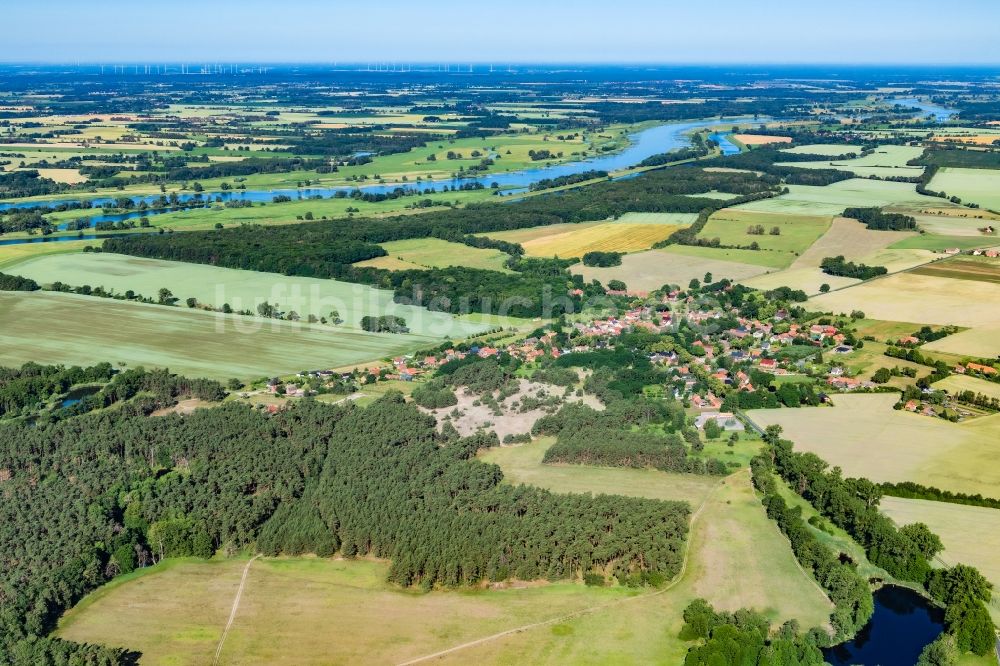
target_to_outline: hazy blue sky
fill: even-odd
[[[382,60],[488,62],[685,62],[1000,63],[1000,0],[755,0],[505,0],[368,0],[0,0],[0,61],[114,62],[139,61],[313,62]]]

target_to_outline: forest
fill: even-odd
[[[390,580],[404,586],[465,585],[485,580],[574,578],[586,573],[614,577],[626,585],[661,584],[679,572],[689,513],[688,504],[609,496],[560,495],[534,488],[503,485],[500,469],[473,459],[477,449],[498,444],[494,434],[462,439],[436,431],[434,421],[393,393],[366,408],[326,406],[309,400],[271,416],[234,402],[186,416],[148,417],[130,405],[35,427],[13,424],[0,428],[0,491],[0,593],[6,601],[0,617],[0,662],[39,663],[69,652],[81,659],[91,648],[45,638],[62,611],[114,576],[174,555],[209,556],[218,549],[231,553],[254,547],[268,554],[309,552],[392,558]],[[127,663],[127,654],[111,649],[106,663]]]
[[[850,207],[845,209],[843,216],[849,218],[857,220],[865,224],[868,229],[877,230],[904,231],[916,229],[916,219],[912,216],[896,213],[883,212],[879,207],[868,207],[864,208]]]

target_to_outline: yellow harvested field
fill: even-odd
[[[1000,384],[975,377],[953,374],[934,384],[934,388],[945,390],[952,394],[965,391],[971,391],[978,394],[982,394],[992,398],[1000,399]],[[1000,488],[997,493],[1000,494]]]
[[[884,231],[869,230],[862,222],[838,216],[833,222],[829,230],[798,257],[790,268],[818,267],[823,258],[833,256],[842,255],[849,261],[855,261],[867,256],[896,242],[915,235],[915,232]]]
[[[956,325],[972,329],[928,344],[927,349],[957,354],[964,354],[992,358],[1000,352],[1000,284],[907,273],[899,273],[866,282],[844,290],[814,297],[808,303],[812,309],[837,313],[848,313],[854,310],[862,310],[869,317],[883,320],[917,322],[923,324]]]
[[[955,143],[973,145],[979,145],[992,146],[1000,137],[1000,135],[994,134],[988,134],[984,135],[972,135],[950,136],[935,136],[930,140],[934,142]]]
[[[892,394],[846,394],[832,396],[835,406],[792,409],[750,410],[749,417],[762,428],[774,424],[783,426],[784,437],[794,442],[797,450],[816,453],[832,466],[840,466],[846,476],[865,477],[877,482],[912,481],[956,492],[995,496],[1000,485],[1000,467],[994,463],[1000,456],[1000,414],[975,419],[958,424],[935,418],[892,409],[900,395]]]
[[[734,134],[733,138],[741,143],[745,145],[763,145],[779,143],[791,143],[793,138],[786,136],[775,136],[746,134]]]
[[[634,253],[622,257],[622,265],[613,267],[586,267],[581,262],[571,267],[571,272],[583,275],[587,281],[596,279],[605,284],[610,280],[617,279],[625,282],[629,289],[637,291],[650,291],[661,287],[666,284],[685,286],[694,278],[702,280],[706,272],[710,272],[715,280],[726,278],[739,281],[761,274],[766,268],[757,265],[677,254],[666,249],[657,250]]]
[[[889,516],[898,526],[922,521],[941,538],[945,548],[938,558],[941,564],[952,566],[959,563],[976,566],[996,587],[1000,587],[1000,510],[984,507],[923,500],[883,497],[880,503],[882,512]]]
[[[818,294],[821,285],[828,284],[833,290],[860,283],[857,279],[828,275],[819,270],[820,263],[824,257],[843,255],[850,262],[869,258],[876,252],[887,252],[907,255],[906,259],[914,263],[905,263],[905,267],[930,260],[933,255],[928,251],[904,250],[885,250],[889,245],[916,234],[912,232],[878,231],[869,230],[863,223],[847,218],[836,218],[827,232],[808,248],[786,269],[741,280],[744,285],[760,289],[771,289],[782,286],[803,290],[808,294]],[[869,259],[865,263],[881,265],[887,264]],[[921,258],[914,261],[913,253],[919,253]]]
[[[838,289],[859,283],[857,279],[828,275],[817,267],[791,268],[738,280],[743,285],[762,290],[769,290],[781,287],[787,287],[804,291],[808,295],[819,294],[821,285],[826,284],[832,289]]]
[[[78,169],[46,168],[34,168],[31,170],[38,171],[40,178],[47,178],[57,182],[69,184],[75,184],[87,181],[89,179],[80,173]]]
[[[681,226],[665,224],[648,224],[621,222],[608,222],[584,228],[580,225],[575,225],[575,229],[560,231],[526,241],[522,243],[527,255],[543,257],[558,256],[564,258],[581,257],[588,252],[597,251],[634,252],[651,248],[654,244],[667,238]]]
[[[473,235],[483,236],[520,244],[531,241],[570,231],[589,229],[606,223],[602,222],[586,222],[584,223],[567,223],[534,227],[506,231],[479,233]]]

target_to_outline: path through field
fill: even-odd
[[[235,595],[229,617],[226,625],[217,647],[212,664],[218,664],[221,653],[226,639],[235,619],[239,606],[251,565],[261,555],[256,555],[249,560],[244,568],[239,586]]]

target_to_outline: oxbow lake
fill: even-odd
[[[870,621],[853,640],[823,651],[826,661],[836,666],[913,666],[925,646],[934,641],[943,630],[944,612],[910,589],[894,586],[885,586],[874,593],[874,614]]]

